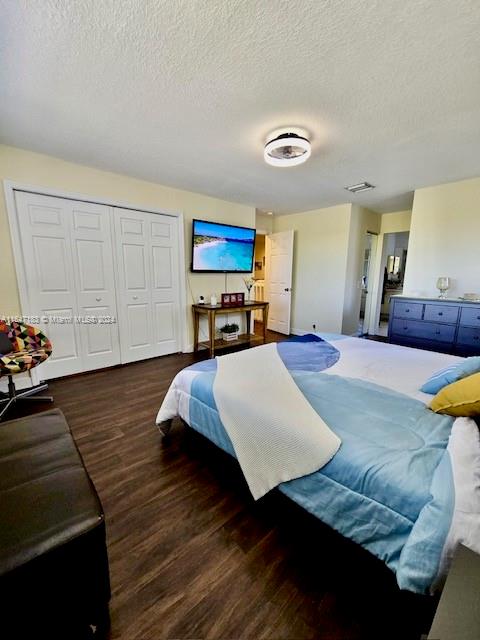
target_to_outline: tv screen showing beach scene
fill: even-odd
[[[238,272],[251,273],[253,265],[256,229],[221,224],[197,220],[193,220],[192,259],[192,271],[217,272]]]

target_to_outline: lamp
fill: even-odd
[[[280,167],[288,167],[298,165],[306,161],[311,156],[311,145],[309,140],[305,137],[290,131],[278,135],[272,134],[265,144],[264,151],[264,158],[267,163],[273,166]]]
[[[450,287],[450,278],[448,277],[439,277],[437,280],[436,287],[439,289],[440,293],[439,298],[441,299],[445,299],[446,297],[446,293]]]

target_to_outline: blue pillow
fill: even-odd
[[[470,357],[459,363],[451,365],[448,367],[432,375],[421,388],[421,391],[431,394],[436,394],[444,387],[461,379],[474,374],[480,372],[480,356],[473,356],[475,357]]]

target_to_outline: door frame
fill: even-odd
[[[187,336],[187,323],[186,282],[184,216],[183,211],[154,208],[140,204],[83,194],[46,187],[31,185],[7,180],[3,180],[4,191],[14,262],[20,301],[21,313],[29,306],[28,291],[26,283],[26,275],[24,270],[22,250],[14,192],[19,191],[72,200],[150,213],[170,216],[176,218],[178,231],[178,260],[180,295],[181,326],[180,331],[180,344],[182,352],[188,351]],[[33,384],[38,384],[39,378],[37,370],[35,368],[30,371]],[[114,267],[116,271],[118,266],[114,255]]]
[[[366,296],[366,300],[363,325],[363,335],[369,335],[369,331],[373,307],[373,302],[375,298],[373,284],[375,276],[375,263],[378,249],[379,239],[379,233],[367,230],[365,234],[371,236],[371,242],[369,262],[369,266],[367,276],[367,282],[368,290]]]

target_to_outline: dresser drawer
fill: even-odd
[[[458,319],[459,307],[449,306],[441,304],[436,305],[434,304],[426,304],[424,314],[424,320],[429,321],[436,322],[456,323]]]
[[[420,319],[422,318],[423,304],[406,302],[394,301],[393,314],[395,318],[403,318]]]
[[[442,342],[453,342],[455,335],[456,326],[443,324],[420,321],[410,320],[394,319],[392,323],[392,334],[394,335],[418,339]]]
[[[458,331],[457,344],[476,347],[480,350],[480,327],[478,328],[460,326]]]
[[[480,306],[476,308],[474,307],[462,307],[460,319],[460,325],[467,325],[473,327],[480,327]]]

